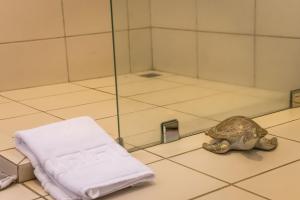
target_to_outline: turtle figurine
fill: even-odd
[[[249,150],[254,148],[268,151],[276,148],[278,144],[277,140],[278,139],[274,137],[270,139],[264,138],[268,133],[266,129],[261,128],[257,123],[250,119],[246,117],[242,116],[235,116],[227,119],[222,122],[216,126],[208,130],[206,134],[214,139],[209,143],[203,143],[203,148],[214,153],[221,154],[228,152],[230,150]]]

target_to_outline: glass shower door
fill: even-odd
[[[217,1],[210,4],[206,1],[166,0],[111,0],[114,23],[114,33],[119,115],[120,135],[126,145],[134,149],[162,143],[162,123],[172,120],[178,120],[180,137],[200,133],[227,118],[236,115],[242,115],[253,118],[273,112],[289,108],[289,96],[290,90],[297,89],[300,84],[293,75],[292,80],[285,78],[275,80],[274,76],[278,78],[282,69],[284,61],[279,55],[285,53],[275,48],[277,44],[293,50],[292,44],[288,41],[283,42],[279,36],[266,36],[257,32],[257,26],[254,15],[258,12],[256,7],[248,2],[237,5],[237,10],[232,11],[230,5]],[[250,16],[249,19],[238,15],[240,10]],[[292,70],[295,63],[289,62],[290,67]],[[273,71],[276,75],[272,76],[272,66],[276,66]],[[287,54],[285,59],[290,59]]]

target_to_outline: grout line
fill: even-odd
[[[0,45],[12,44],[19,43],[34,42],[38,41],[51,40],[58,39],[62,39],[65,37],[63,36],[58,36],[54,37],[49,37],[41,38],[33,39],[21,40],[13,41],[5,42],[1,42]]]
[[[66,67],[67,77],[67,81],[70,82],[70,67],[68,53],[68,46],[66,34],[66,26],[65,17],[64,8],[64,4],[63,0],[61,0],[62,21],[64,34],[64,43],[65,51]]]
[[[196,32],[203,33],[220,34],[234,35],[247,36],[253,36],[253,33],[246,33],[228,32],[216,31],[202,30],[188,29],[172,27],[167,27],[153,26],[154,29],[163,29],[167,30],[182,31]],[[275,35],[261,34],[257,34],[254,36],[261,37],[279,38],[288,39],[300,39],[300,37],[292,36],[285,36]]]
[[[125,29],[115,30],[115,32],[124,32],[129,31],[132,30],[130,31],[138,30],[142,30],[152,28],[149,26],[140,26],[142,27],[137,27]]]
[[[20,164],[27,158],[24,154],[24,158],[20,161],[16,164],[18,165],[22,165]],[[16,149],[16,148],[15,147],[15,149]],[[23,153],[22,152],[22,154],[23,154]]]
[[[106,99],[94,101],[91,101],[87,103],[85,103],[69,106],[59,107],[52,109],[40,110],[41,111],[46,113],[50,111],[59,110],[71,108],[82,106],[90,104],[99,103],[103,101],[106,101],[116,99],[114,98],[109,98],[111,99]],[[32,107],[29,105],[26,106],[28,106],[35,109],[39,110],[39,109],[34,107]],[[50,113],[49,114],[54,116],[56,116]],[[25,105],[27,104],[23,104]]]
[[[267,200],[272,200],[266,197],[256,193],[248,190],[244,188],[238,187],[240,186],[232,185],[232,187],[234,187],[249,193],[257,196],[263,198]]]
[[[155,163],[165,160],[165,159],[160,157],[160,159],[155,161],[150,162],[145,165],[148,165],[155,164]]]
[[[86,36],[102,34],[112,33],[112,31],[99,31],[101,32],[85,33],[69,35],[56,36],[40,38],[30,39],[19,40],[4,42],[0,42],[0,45],[10,44],[21,43],[32,42],[48,40],[58,39],[69,38],[75,37]],[[127,29],[123,29],[117,30],[114,32],[123,32],[131,30],[138,30],[151,28],[148,26],[144,27],[142,27]]]
[[[180,156],[185,154],[190,153],[203,149],[202,144],[201,147],[187,151],[186,152],[178,153],[178,154],[166,157],[164,158],[171,159],[175,157]],[[198,134],[202,134],[204,133],[200,133]]]
[[[257,86],[256,82],[257,76],[257,59],[256,52],[257,44],[256,31],[257,33],[256,29],[257,17],[256,18],[257,12],[257,0],[254,0],[254,16],[253,33],[253,87],[256,87]]]
[[[38,195],[38,197],[34,199],[37,199],[42,198],[44,197],[33,189],[26,185],[25,182],[23,183],[18,183],[22,185],[29,190],[37,195]],[[48,195],[48,194],[47,193],[47,195]]]
[[[195,32],[196,36],[196,78],[199,79],[200,77],[200,60],[199,56],[200,52],[199,36],[198,32]],[[198,4],[198,0],[195,0],[196,18],[196,22],[195,27],[196,25],[195,29],[197,30],[199,25],[199,20],[198,22],[199,15]]]
[[[87,91],[89,90],[85,88],[83,89],[77,90],[66,92],[68,91],[64,92],[55,94],[43,96],[35,97],[28,98],[22,99],[14,99],[13,97],[11,98],[18,102],[21,101],[25,101],[39,99],[50,97],[58,96],[62,95],[75,93],[80,92]]]
[[[181,166],[189,169],[195,172],[200,173],[209,177],[217,180],[227,184],[231,184],[230,182],[223,180],[214,176],[198,170],[191,167],[185,165],[173,160],[171,160],[167,158],[164,160],[167,160],[173,163],[177,164]]]
[[[198,170],[180,163],[176,162],[178,161],[171,160],[167,158],[165,159],[167,160],[180,165],[187,168],[199,173],[203,174],[210,177],[218,180],[228,184],[230,184],[226,186],[233,186],[243,190],[261,197],[266,199],[270,200],[270,199],[259,194],[257,194],[253,192],[247,190],[243,188],[241,188],[235,185],[239,183],[256,177],[278,169],[286,166],[297,162],[300,161],[300,159],[284,164],[271,169],[265,171],[254,175],[243,179],[232,183],[226,181],[218,178],[211,175]],[[193,199],[197,198],[196,197],[195,198],[191,198]],[[198,199],[199,196],[197,196]],[[205,195],[200,195],[203,196]]]
[[[174,109],[168,108],[163,106],[155,105],[157,104],[146,103],[147,104],[152,105],[157,107],[154,108],[161,108],[174,111],[179,113],[192,116],[200,119],[204,119],[216,122],[220,122],[220,121],[213,119],[211,119],[207,117],[203,117],[196,115],[192,113],[189,113]],[[134,100],[138,102],[144,103],[146,102],[141,101],[136,99],[131,99],[128,97],[121,97],[123,98],[127,98],[131,100]],[[187,102],[190,100],[185,101]],[[213,96],[212,94],[211,96]]]
[[[254,175],[240,180],[232,183],[226,181],[218,178],[206,173],[193,168],[185,165],[173,160],[170,159],[177,156],[175,155],[176,156],[166,157],[165,157],[154,152],[152,152],[146,149],[143,150],[147,152],[150,153],[151,153],[157,156],[161,156],[165,158],[165,160],[167,160],[180,165],[184,167],[188,168],[192,170],[208,176],[210,177],[218,180],[229,184],[234,186],[239,183],[253,178],[272,171],[282,168],[286,166],[297,162],[300,161],[300,159],[295,160],[278,166],[265,171],[259,173]],[[199,149],[190,150],[192,151],[185,152],[181,154],[180,155],[186,154],[200,149],[202,148],[197,148]],[[253,193],[254,194],[258,195],[259,194]],[[269,198],[263,197],[267,199]],[[246,189],[245,191],[247,191]]]
[[[202,194],[188,199],[189,200],[194,200],[207,195],[211,194],[224,189],[229,187],[232,185],[225,185],[225,186],[218,188],[208,192]]]
[[[5,151],[17,149],[15,147],[11,147],[7,149],[0,150],[0,153]],[[0,156],[1,156],[1,155],[0,154]]]
[[[23,90],[29,89],[42,87],[47,86],[57,85],[68,84],[68,82],[64,81],[61,82],[47,83],[35,86],[27,86],[14,89],[11,89],[0,91],[0,95],[1,94],[14,91]]]
[[[32,114],[36,114],[40,112],[46,114],[59,119],[64,120],[64,119],[51,114],[52,113],[47,113],[46,111],[40,110],[37,108],[33,107],[29,105],[27,105],[21,102],[13,100],[14,99],[7,98],[9,99],[16,103],[17,103],[30,108],[37,111],[40,111],[36,113],[32,113]]]
[[[13,165],[17,167],[17,174],[18,172],[18,164],[14,162],[6,157],[2,155],[0,155],[0,157],[8,162]],[[11,150],[16,148],[11,148],[13,149],[7,149],[0,152]]]
[[[128,47],[129,53],[128,51],[129,56],[130,72],[131,73],[133,72],[133,68],[134,66],[133,67],[132,56],[132,49],[130,35],[131,35],[130,31],[131,33],[130,28],[130,21],[129,17],[130,19],[129,11],[130,13],[129,2],[130,1],[126,0],[127,17],[127,21],[128,35],[127,39],[128,41]],[[115,77],[116,75],[116,79],[118,75],[116,73]]]
[[[240,180],[232,183],[233,185],[234,183],[234,185],[250,179],[254,178],[267,173],[278,169],[282,168],[291,164],[293,164],[300,161],[300,159],[299,159],[292,161],[278,166],[265,171],[259,173],[254,175]]]
[[[32,115],[40,114],[40,112],[36,111],[36,112],[25,114],[14,116],[3,118],[0,119],[0,121],[8,120],[16,118],[24,117]],[[19,102],[15,102],[13,103],[17,103]],[[35,108],[34,110],[36,110]]]
[[[153,26],[154,29],[162,29],[166,30],[183,31],[193,32],[204,33],[221,34],[237,35],[248,36],[253,36],[253,34],[249,33],[240,33],[230,32],[214,31],[203,30],[193,29],[178,28],[174,27],[167,27],[157,26]]]
[[[68,38],[81,37],[88,36],[99,35],[112,33],[112,31],[103,31],[99,32],[96,32],[84,34],[85,33],[81,34],[67,35],[66,34],[66,38]]]
[[[264,129],[269,129],[274,128],[278,126],[285,125],[286,124],[300,120],[300,118],[298,118],[288,121],[284,122],[274,125],[272,125]]]
[[[271,135],[282,139],[294,142],[299,143],[300,143],[300,141],[288,138],[281,136],[277,136],[279,135],[269,133],[268,135]]]
[[[151,65],[150,70],[154,70],[154,49],[153,40],[154,42],[153,35],[152,20],[152,7],[151,0],[148,0],[149,14],[150,32],[150,46],[151,50],[150,48],[151,56]]]

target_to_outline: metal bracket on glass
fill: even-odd
[[[118,137],[120,138],[116,138],[115,141],[122,146],[124,146],[124,141],[122,137]]]
[[[300,107],[300,89],[295,89],[297,90],[292,90],[290,93],[290,108],[293,108]]]
[[[179,123],[177,119],[173,119],[175,120],[172,120],[161,123],[161,143],[167,143],[175,141],[180,139],[179,128]]]

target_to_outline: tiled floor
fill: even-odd
[[[300,167],[300,108],[284,111],[254,119],[260,122],[262,126],[272,124],[268,129],[270,137],[279,136],[279,144],[278,148],[270,152],[254,150],[247,152],[231,152],[225,155],[217,155],[206,151],[201,148],[203,142],[210,139],[203,134],[191,136],[172,143],[160,145],[137,151],[131,154],[146,164],[156,173],[156,178],[153,183],[127,189],[107,196],[100,199],[111,200],[164,200],[168,199],[177,200],[261,200],[297,200],[300,198],[299,181],[300,177],[299,173]],[[23,200],[48,199],[52,199],[41,187],[38,181],[34,180],[11,186],[10,188],[0,192],[0,199],[11,200],[19,200],[21,196]],[[18,162],[24,158],[19,155],[15,155],[15,162]]]
[[[200,199],[255,199],[284,199],[279,191],[288,191],[291,200],[300,198],[300,193],[292,186],[286,186],[300,180],[291,172],[299,171],[300,147],[300,137],[298,131],[300,127],[300,109],[292,109],[254,119],[264,127],[269,129],[270,133],[280,137],[280,146],[276,151],[272,152],[253,151],[248,153],[232,152],[223,157],[211,154],[201,149],[202,142],[209,139],[201,134],[185,138],[173,143],[152,147],[132,154],[150,166],[157,174],[156,182],[152,185],[123,191],[110,196],[104,199]],[[227,117],[235,114],[246,115],[253,117],[288,107],[288,94],[281,92],[269,91],[203,80],[199,80],[165,73],[158,77],[149,79],[133,74],[123,75],[118,78],[120,99],[120,123],[122,134],[127,148],[158,142],[160,138],[160,123],[174,118],[180,119],[180,134],[191,133],[211,127]],[[116,104],[114,86],[114,79],[110,77],[98,79],[40,87],[4,92],[0,93],[0,159],[10,160],[12,173],[18,173],[32,170],[29,161],[14,149],[14,132],[21,129],[26,129],[62,120],[84,115],[92,117],[116,139],[118,133],[117,129]],[[17,199],[22,195],[22,199],[26,200],[39,199],[52,199],[39,186],[35,180],[23,184],[15,185],[8,189],[0,192],[0,199],[12,200]],[[19,180],[25,180],[33,174],[23,173]],[[291,177],[291,182],[286,178],[281,181],[281,176]]]
[[[262,90],[217,82],[196,79],[160,72],[161,76],[150,78],[141,77],[139,73],[118,76],[120,101],[120,123],[123,139],[133,146],[140,146],[149,143],[154,143],[160,141],[160,122],[176,118],[180,120],[180,131],[182,135],[209,128],[225,118],[236,114],[245,115],[253,117],[288,107],[288,95],[282,92]],[[13,134],[15,130],[29,128],[56,121],[86,115],[93,117],[115,138],[118,134],[116,123],[116,107],[114,77],[106,77],[97,79],[39,87],[9,91],[0,93],[0,151],[13,147]]]

